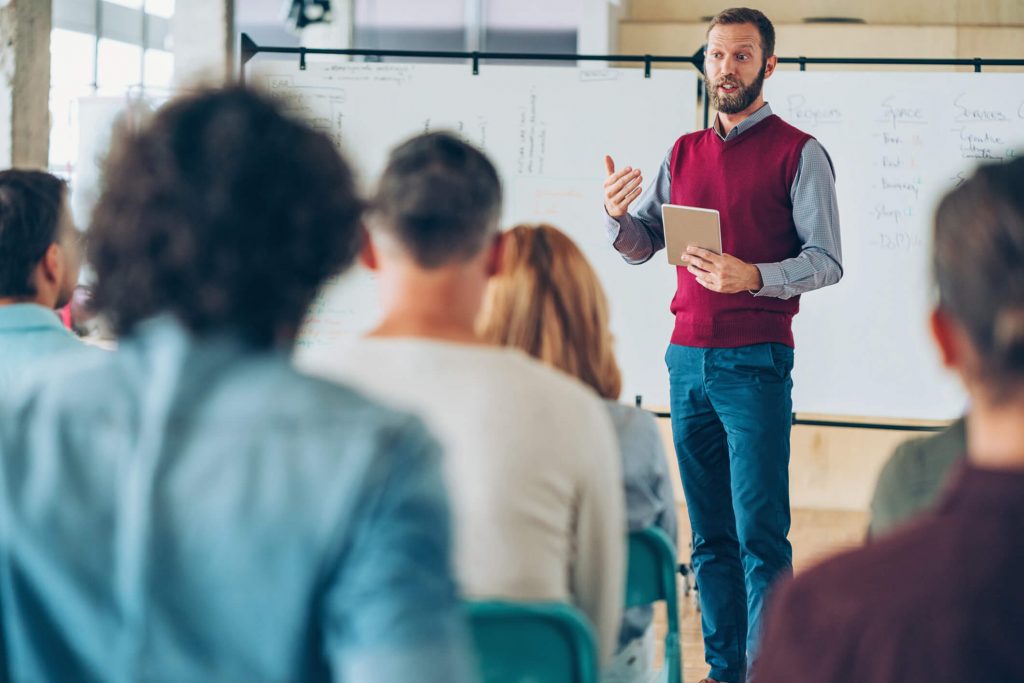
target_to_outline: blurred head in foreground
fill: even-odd
[[[137,323],[159,314],[170,314],[196,336],[228,331],[259,347],[290,347],[308,306],[323,281],[352,263],[362,242],[359,220],[362,209],[351,172],[328,137],[285,115],[276,103],[251,91],[236,87],[202,92],[170,103],[138,130],[126,132],[115,144],[105,166],[101,195],[91,221],[89,259],[96,271],[95,305],[108,316],[117,334],[130,334]]]
[[[999,408],[1012,403],[1024,404],[1024,158],[1009,163],[981,166],[965,183],[948,194],[936,210],[933,267],[938,293],[938,305],[932,317],[932,328],[945,364],[958,372],[972,398],[972,413],[978,408]]]

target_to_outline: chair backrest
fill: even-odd
[[[667,628],[665,640],[665,654],[664,679],[671,683],[678,683],[681,679],[681,653],[679,641],[678,609],[676,580],[677,558],[674,545],[665,532],[655,526],[639,531],[630,533],[628,547],[628,565],[625,606],[630,607],[649,605],[664,600],[666,608]]]
[[[593,631],[584,616],[569,604],[555,603],[468,602],[467,607],[482,683],[596,683],[598,676],[597,652]]]

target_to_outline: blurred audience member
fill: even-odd
[[[870,505],[871,517],[868,537],[874,539],[914,519],[923,512],[931,509],[939,499],[951,472],[962,462],[966,448],[966,420],[963,417],[941,432],[926,437],[911,439],[897,447],[881,472]]]
[[[11,169],[0,171],[0,394],[9,391],[14,382],[31,377],[35,372],[52,364],[55,355],[82,350],[83,346],[62,323],[55,310],[68,304],[76,285],[80,264],[78,236],[68,205],[66,184],[53,175],[39,171]]]
[[[464,631],[450,566],[449,514],[436,445],[415,418],[380,407],[348,389],[298,374],[291,366],[290,351],[303,314],[323,281],[352,263],[362,242],[353,176],[329,138],[287,117],[279,106],[247,90],[201,92],[170,103],[149,123],[114,146],[90,232],[89,259],[96,272],[96,303],[121,336],[118,352],[7,399],[0,421],[0,608],[3,624],[3,678],[27,681],[421,681],[440,683],[470,680]]]
[[[958,372],[972,402],[966,421],[966,461],[954,474],[938,506],[917,521],[863,548],[831,559],[780,589],[768,617],[761,658],[754,671],[757,683],[792,681],[931,683],[937,681],[1024,681],[1024,582],[1024,448],[1024,157],[1005,164],[984,166],[940,202],[935,219],[933,266],[939,301],[931,319],[932,330],[945,365]]]
[[[647,411],[617,402],[621,391],[621,374],[614,355],[608,303],[598,276],[580,250],[569,237],[550,225],[518,226],[506,232],[497,275],[490,282],[480,325],[484,338],[496,343],[514,347],[586,383],[604,399],[617,433],[623,473],[628,527],[631,532],[658,525],[675,543],[676,537],[676,514],[673,490],[661,435],[653,416]],[[637,607],[625,610],[619,635],[618,651],[605,676],[605,683],[646,680],[653,666],[652,607]]]
[[[378,272],[384,320],[368,336],[359,340],[348,353],[323,358],[314,371],[352,383],[372,395],[419,414],[444,446],[445,473],[455,512],[456,565],[462,590],[470,597],[528,601],[567,601],[576,604],[594,623],[603,661],[615,651],[623,600],[625,529],[620,469],[611,421],[598,396],[584,385],[515,350],[497,347],[479,338],[474,327],[489,280],[498,266],[502,240],[497,227],[501,209],[501,187],[495,168],[483,153],[450,134],[437,133],[415,137],[394,149],[381,179],[368,221],[371,233],[363,259]]]

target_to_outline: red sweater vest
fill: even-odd
[[[749,263],[774,263],[798,255],[802,246],[793,221],[790,193],[804,144],[812,137],[773,115],[725,143],[712,128],[685,135],[677,140],[671,154],[671,203],[718,210],[720,214],[723,251]],[[799,297],[783,300],[771,297],[756,297],[749,293],[723,294],[705,289],[685,267],[677,269],[677,291],[671,305],[676,321],[671,343],[704,348],[727,348],[767,342],[778,342],[793,347],[792,319],[799,309]]]

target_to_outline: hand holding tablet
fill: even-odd
[[[701,286],[718,293],[733,294],[745,291],[755,293],[763,287],[760,270],[755,266],[723,252],[719,212],[715,210],[666,204],[662,208],[667,253],[670,264],[686,268]]]
[[[720,216],[717,210],[669,204],[665,204],[661,207],[668,260],[671,265],[686,266],[690,264],[683,260],[687,247],[692,246],[700,247],[718,254],[722,254],[722,244],[720,224]]]

